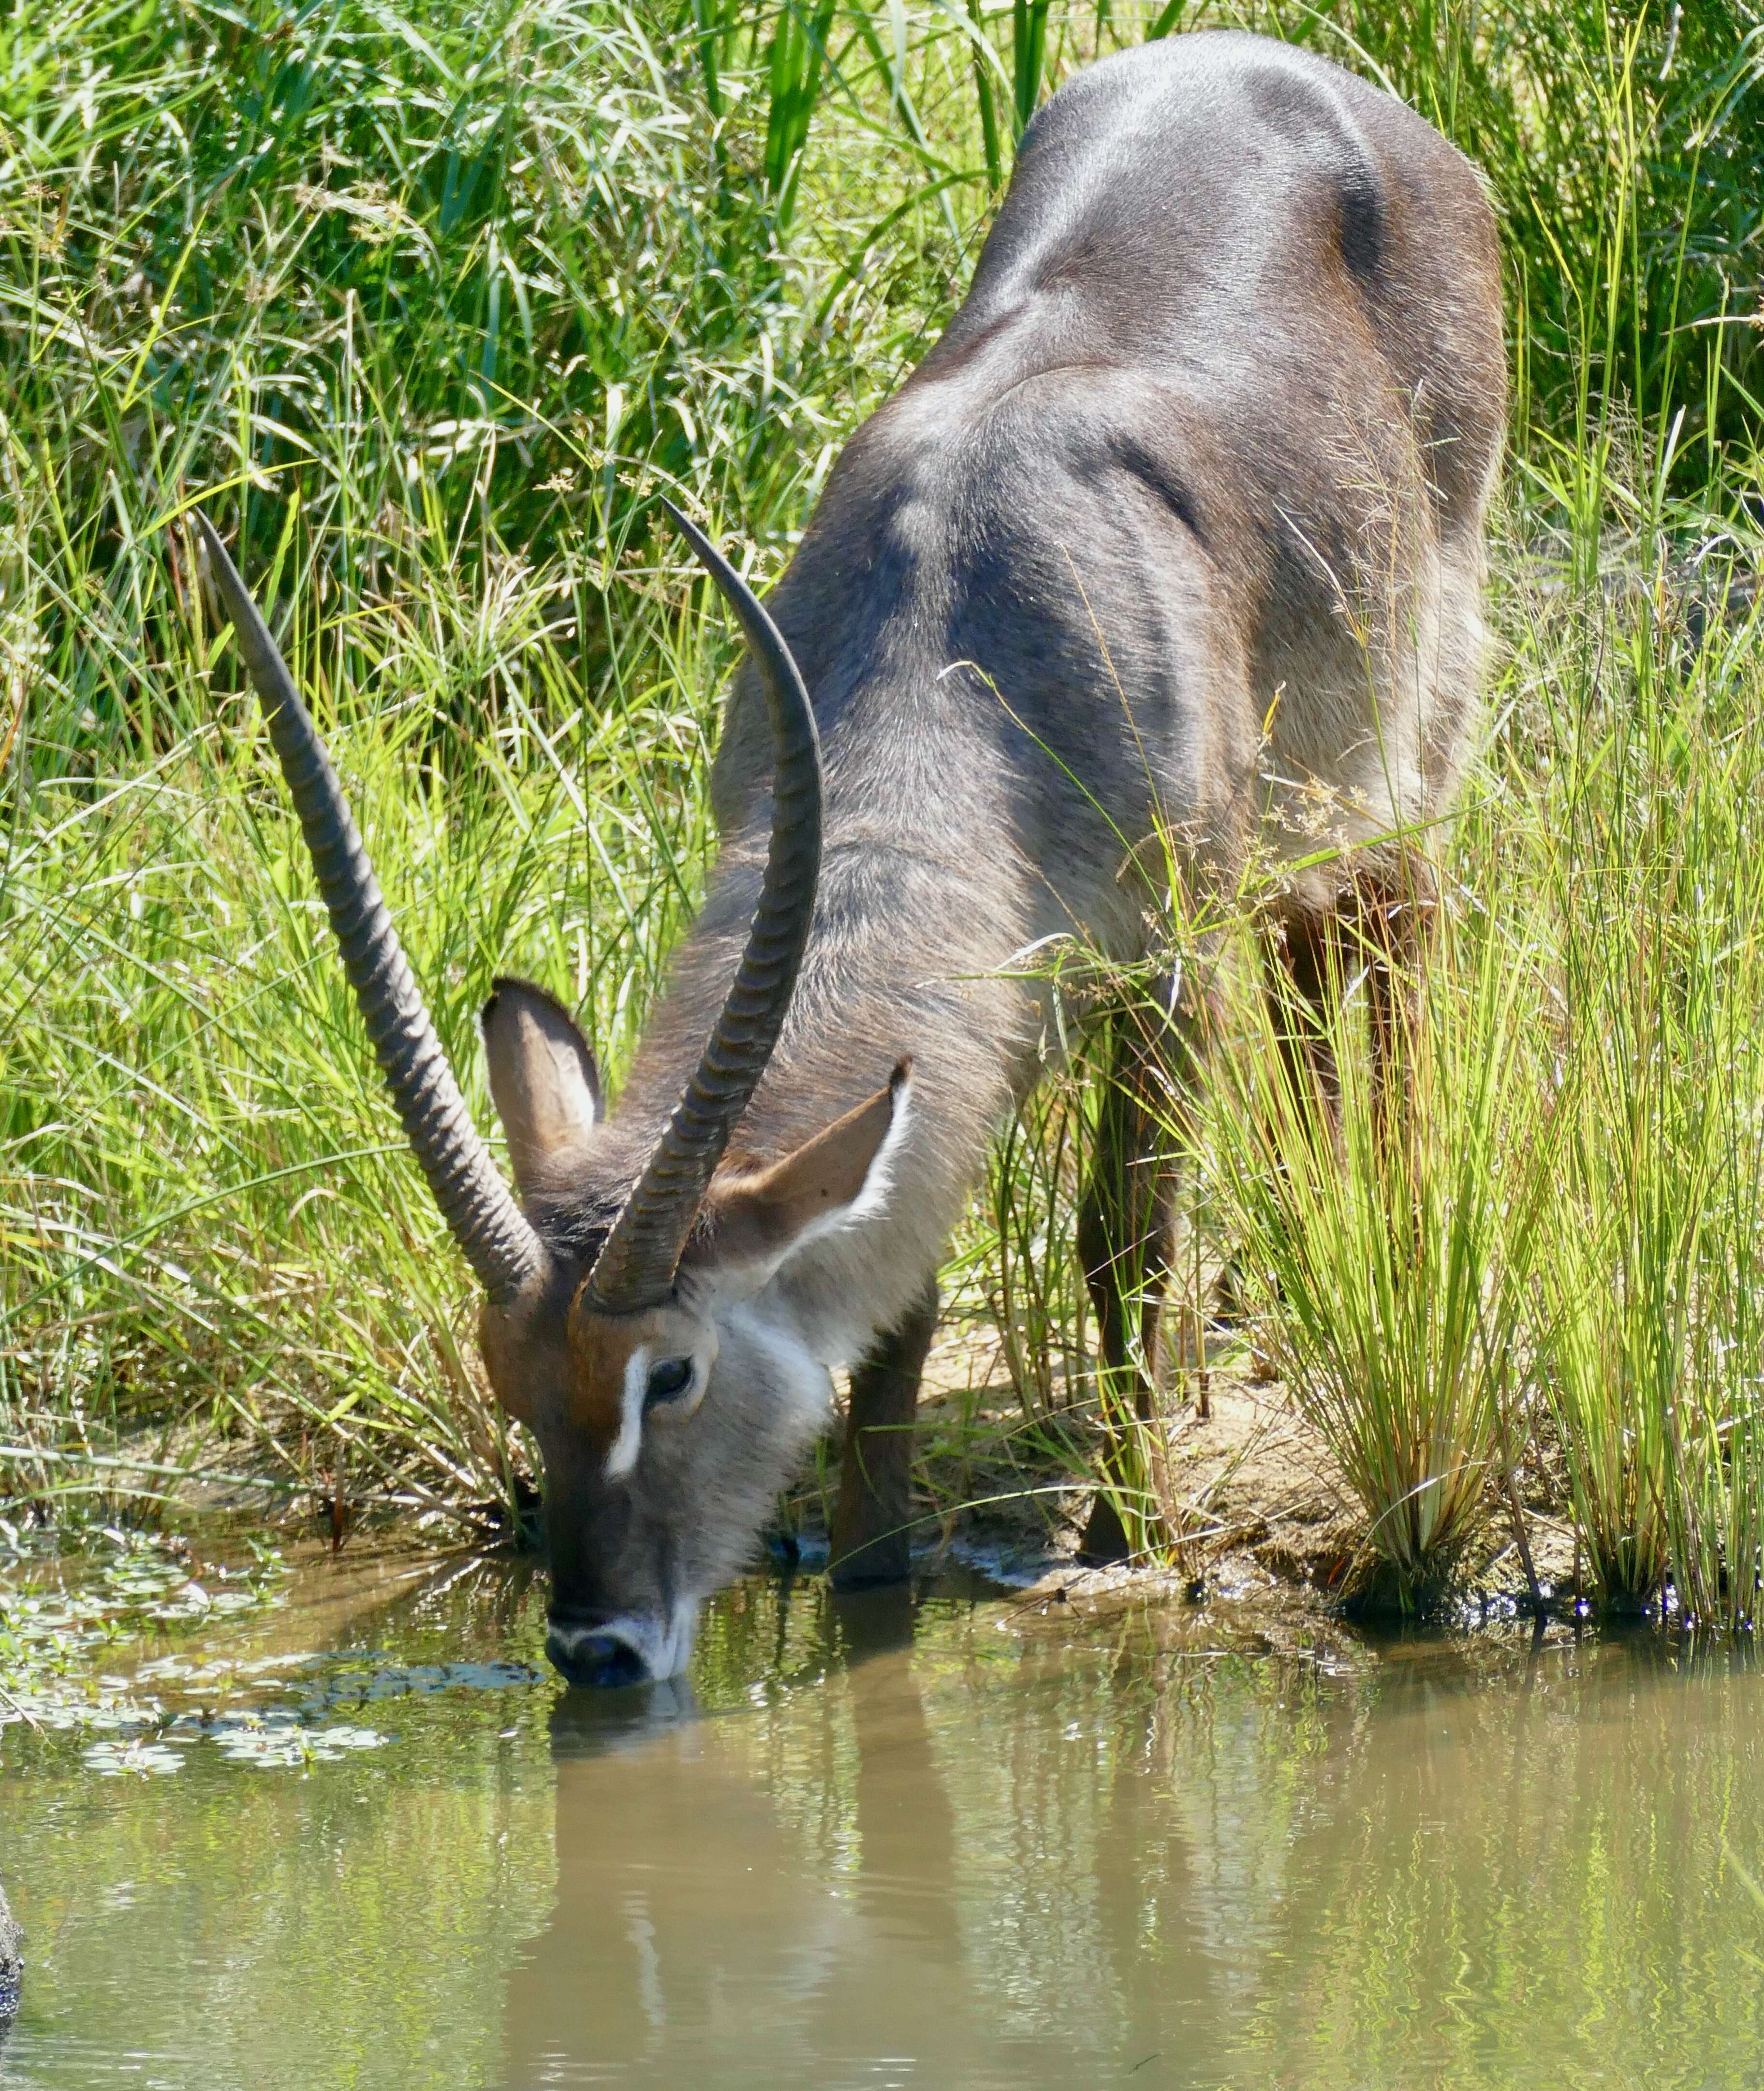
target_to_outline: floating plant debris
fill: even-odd
[[[207,1567],[196,1577],[181,1541],[106,1531],[114,1553],[55,1557],[46,1565],[15,1554],[11,1565],[27,1571],[11,1588],[0,1584],[0,1742],[11,1728],[88,1738],[80,1761],[104,1778],[174,1775],[188,1762],[192,1747],[208,1745],[225,1761],[258,1769],[300,1769],[381,1748],[394,1739],[379,1728],[335,1716],[365,1705],[451,1691],[494,1692],[529,1688],[541,1679],[537,1669],[511,1660],[406,1663],[383,1649],[226,1653],[213,1645],[221,1621],[242,1628],[282,1602],[287,1571],[275,1550],[259,1546],[244,1569]],[[129,1660],[132,1644],[162,1647],[166,1636],[201,1632],[204,1645]]]

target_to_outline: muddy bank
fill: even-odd
[[[1204,1410],[1193,1400],[1173,1405],[1167,1418],[1171,1490],[1188,1537],[1171,1570],[1095,1570],[1075,1558],[1089,1508],[1097,1449],[1079,1421],[1054,1416],[1030,1425],[994,1356],[954,1331],[934,1351],[919,1413],[921,1460],[921,1549],[946,1547],[1017,1584],[1039,1583],[1091,1597],[1119,1584],[1168,1583],[1174,1595],[1262,1597],[1286,1607],[1334,1610],[1365,1584],[1372,1563],[1365,1515],[1326,1443],[1283,1383],[1260,1377],[1247,1360],[1212,1370]],[[1461,1609],[1529,1602],[1531,1592],[1508,1519],[1494,1515],[1459,1568],[1451,1590]],[[1520,1477],[1528,1546],[1542,1590],[1554,1599],[1573,1587],[1573,1542],[1542,1475]]]

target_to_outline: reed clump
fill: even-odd
[[[1764,1187],[1758,1010],[1761,886],[1757,863],[1762,670],[1758,601],[1710,624],[1657,585],[1600,609],[1615,688],[1564,680],[1552,736],[1563,757],[1529,828],[1538,852],[1533,876],[1558,1002],[1555,1038],[1567,1121],[1540,1271],[1536,1378],[1564,1466],[1597,1593],[1617,1610],[1645,1609],[1669,1583],[1684,1618],[1743,1626],[1756,1619],[1758,1595],[1757,1434],[1764,1403],[1757,1287]]]
[[[1619,1614],[1666,1605],[1684,1622],[1750,1628],[1759,1604],[1758,1440],[1764,1407],[1758,1283],[1764,1210],[1758,813],[1764,743],[1764,623],[1752,595],[1712,623],[1656,571],[1584,596],[1509,584],[1503,727],[1438,851],[1438,916],[1381,1087],[1368,1035],[1374,954],[1344,961],[1341,1010],[1322,1020],[1246,949],[1196,1161],[1214,1175],[1223,1241],[1240,1245],[1255,1327],[1356,1494],[1387,1593],[1404,1609],[1436,1595],[1486,1524],[1503,1525],[1531,1577],[1522,1494],[1558,1476],[1590,1600]],[[1240,912],[1244,942],[1266,905]]]
[[[1548,1124],[1525,1084],[1522,1040],[1536,1013],[1538,981],[1509,961],[1504,934],[1485,913],[1447,908],[1431,961],[1417,979],[1380,981],[1391,958],[1349,934],[1335,957],[1332,1007],[1320,1011],[1300,995],[1284,966],[1246,949],[1235,972],[1234,1021],[1214,1059],[1211,1156],[1244,1291],[1270,1359],[1326,1441],[1365,1520],[1364,1551],[1347,1593],[1371,1607],[1427,1609],[1511,1489],[1512,1419],[1528,1264]]]

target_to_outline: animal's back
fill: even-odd
[[[1161,816],[1210,858],[1240,851],[1257,811],[1292,855],[1313,851],[1320,829],[1356,838],[1432,812],[1456,778],[1480,655],[1481,523],[1503,426],[1504,369],[1494,220],[1468,162],[1403,105],[1318,58],[1257,37],[1208,32],[1137,49],[1081,72],[1037,114],[964,306],[919,369],[852,439],[772,606],[812,690],[829,752],[830,836],[854,820],[904,838],[997,835],[1049,874],[1054,909],[1102,929],[1121,842]],[[763,723],[745,692],[732,714],[719,795],[733,814],[763,769]]]
[[[1141,46],[1082,71],[1042,110],[1025,136],[1011,189],[984,249],[968,299],[913,383],[937,382],[971,363],[981,390],[1044,368],[1132,369],[1175,389],[1218,417],[1258,425],[1273,443],[1277,468],[1299,450],[1330,393],[1359,394],[1366,349],[1411,400],[1434,481],[1449,502],[1474,504],[1499,440],[1504,378],[1499,337],[1499,265],[1493,217],[1469,164],[1430,126],[1389,95],[1309,53],[1246,33],[1205,32]]]

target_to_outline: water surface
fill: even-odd
[[[113,1711],[157,1700],[164,1734],[0,1728],[0,1871],[29,1936],[26,2012],[0,2056],[6,2087],[877,2087],[1569,2086],[1752,2086],[1764,2083],[1764,1676],[1747,1657],[1658,1638],[1499,1633],[1374,1643],[1331,1628],[1256,1629],[1229,1608],[1133,1606],[1104,1618],[951,1589],[835,1601],[818,1583],[750,1582],[714,1608],[688,1686],[597,1697],[565,1692],[540,1667],[543,1589],[519,1565],[345,1556],[301,1566],[275,1605],[118,1641],[93,1660]]]

